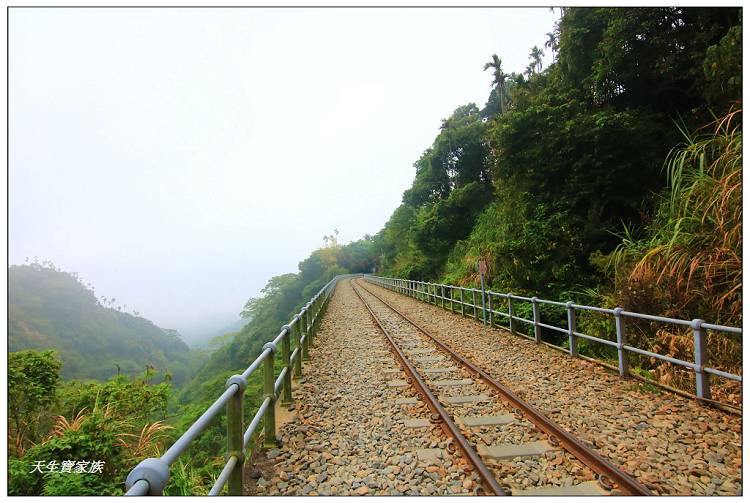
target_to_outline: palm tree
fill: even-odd
[[[493,73],[494,79],[493,83],[496,87],[496,91],[498,96],[498,101],[501,115],[505,111],[504,100],[506,99],[505,90],[505,83],[507,75],[503,72],[501,59],[495,54],[492,55],[492,61],[484,64],[484,71],[491,68],[493,69]]]
[[[547,34],[548,40],[544,43],[544,47],[550,49],[553,55],[553,62],[555,56],[554,56],[557,51],[557,37],[555,32],[548,32]]]
[[[538,46],[534,46],[531,51],[529,56],[531,60],[531,67],[537,71],[534,73],[540,73],[542,68],[542,57],[544,53]]]

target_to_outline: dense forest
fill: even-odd
[[[317,290],[337,274],[377,270],[378,274],[464,285],[477,285],[476,263],[479,258],[488,261],[488,285],[494,290],[598,305],[732,325],[741,325],[741,168],[742,154],[741,73],[741,8],[662,8],[565,8],[543,48],[530,48],[530,64],[522,73],[505,73],[501,55],[487,55],[488,99],[484,107],[464,103],[442,122],[438,136],[414,164],[415,179],[381,232],[342,246],[335,233],[325,237],[326,245],[301,262],[297,272],[271,278],[258,299],[250,299],[241,311],[249,321],[240,331],[215,341],[213,353],[201,352],[201,364],[179,390],[168,383],[155,384],[152,370],[141,376],[114,375],[108,381],[88,384],[60,381],[60,361],[54,354],[29,350],[11,354],[9,370],[12,380],[41,383],[9,398],[9,424],[15,440],[10,443],[11,494],[121,494],[125,475],[140,459],[162,450],[192,423],[223,390],[226,378],[249,365],[263,346]],[[225,426],[222,416],[196,441],[188,456],[174,467],[167,494],[204,494],[221,468]],[[91,488],[84,478],[30,477],[22,472],[35,459],[94,459],[106,459],[110,471]],[[690,336],[668,327],[637,323],[631,329],[637,345],[681,357],[693,350]],[[736,372],[741,366],[741,341],[709,335],[709,349],[720,368]],[[689,390],[692,380],[644,358],[633,369],[653,379]],[[246,392],[247,415],[262,401],[260,375],[254,375]],[[582,319],[580,327],[595,336],[613,332],[613,327],[597,319]],[[738,388],[714,387],[716,398],[728,401],[739,400]],[[608,359],[607,350],[582,343],[581,352]],[[542,315],[552,323],[564,315],[551,309]],[[554,60],[546,69],[542,65],[542,53],[549,50]],[[33,316],[42,319],[43,309],[37,304]],[[124,424],[103,425],[115,417]],[[15,347],[41,349],[45,344]]]

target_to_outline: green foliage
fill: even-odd
[[[152,371],[148,370],[143,374],[134,378],[130,378],[124,375],[116,375],[104,383],[73,381],[67,382],[63,388],[64,402],[64,413],[70,413],[87,408],[93,407],[97,402],[109,404],[122,416],[139,416],[145,419],[166,419],[168,402],[171,392],[171,387],[168,381],[155,384],[150,382],[154,376]]]
[[[43,396],[31,385],[25,395],[37,406],[26,408],[35,410],[32,427],[39,432],[33,442],[27,442],[25,450],[19,451],[9,444],[9,495],[118,495],[123,493],[123,482],[129,470],[144,457],[158,455],[171,427],[163,422],[170,395],[170,383],[150,384],[154,372],[148,371],[136,378],[119,375],[104,383],[93,381],[83,382],[71,381],[57,387],[59,363],[50,352],[23,351],[19,353],[10,353],[9,360],[13,368],[23,368],[28,379],[36,377],[47,385]],[[59,473],[60,464],[66,460],[79,461],[103,461],[102,473]],[[43,474],[33,470],[35,462],[58,463],[58,472],[46,470]],[[9,412],[15,408],[12,396],[9,402]],[[13,429],[13,419],[9,413],[9,430]],[[17,386],[24,387],[27,382],[22,382]]]
[[[9,267],[9,351],[29,349],[55,349],[63,363],[62,376],[67,379],[76,378],[103,380],[117,373],[136,375],[149,365],[162,371],[169,371],[178,384],[184,382],[189,371],[190,351],[176,332],[162,329],[144,318],[125,313],[113,307],[107,307],[111,301],[98,299],[91,288],[84,285],[75,274],[62,271],[49,264],[32,264]]]
[[[705,93],[709,103],[722,109],[726,108],[727,102],[731,103],[742,98],[742,27],[738,25],[730,28],[728,32],[719,43],[708,48],[703,68],[707,81]]]
[[[9,438],[13,438],[13,448],[15,455],[21,455],[28,443],[38,441],[40,416],[48,405],[54,402],[59,381],[59,371],[62,364],[57,358],[53,350],[41,352],[31,351],[11,352],[8,356],[8,428]]]
[[[631,108],[645,108],[669,117],[676,113],[684,114],[704,104],[702,92],[705,81],[702,64],[708,48],[721,40],[732,26],[738,24],[740,9],[730,8],[641,7],[637,8],[569,8],[560,21],[559,61],[563,79],[579,98],[598,105],[611,105],[620,110]]]
[[[710,117],[703,96],[718,93],[713,102],[735,99],[740,66],[738,9],[668,8],[567,8],[546,45],[558,57],[555,63],[541,72],[541,48],[532,48],[528,78],[503,71],[501,58],[494,54],[484,69],[493,71],[493,91],[483,112],[471,106],[459,108],[445,124],[434,143],[417,162],[413,187],[405,192],[403,202],[375,239],[382,273],[411,278],[475,285],[477,259],[489,262],[488,284],[497,289],[557,298],[570,291],[596,287],[609,280],[591,258],[609,255],[621,242],[621,227],[641,228],[647,225],[654,195],[668,186],[667,174],[662,168],[663,160],[681,136],[673,121],[679,116],[688,125]],[[475,152],[466,158],[454,152]]]
[[[43,489],[43,479],[36,473],[32,474],[31,469],[33,465],[27,460],[8,456],[8,496],[39,495]]]
[[[49,473],[44,476],[44,485],[43,496],[99,496],[104,495],[115,496],[119,496],[124,494],[123,484],[112,480],[108,481],[99,474],[75,473]]]
[[[196,468],[187,463],[178,460],[172,467],[169,482],[163,493],[168,496],[195,496],[208,494],[206,487],[209,482],[206,478],[204,471]],[[215,474],[220,473],[216,466],[211,465],[205,468],[213,469]]]
[[[671,187],[660,200],[655,217],[646,229],[646,235],[641,239],[627,237],[612,256],[609,264],[615,276],[619,299],[630,309],[640,292],[657,284],[665,293],[661,311],[677,317],[700,316],[722,323],[739,326],[741,322],[742,250],[742,131],[737,123],[741,112],[735,111],[714,123],[715,129],[706,134],[686,135],[686,143],[673,150],[666,161]]]
[[[417,278],[434,277],[442,268],[450,251],[457,241],[467,236],[475,220],[485,205],[491,200],[492,192],[488,159],[489,151],[485,136],[487,128],[485,118],[475,104],[469,104],[455,110],[451,117],[443,121],[440,133],[432,145],[415,164],[416,174],[412,187],[404,192],[402,205],[396,210],[383,230],[375,237],[375,252],[381,257],[381,267],[390,272],[404,277]]]

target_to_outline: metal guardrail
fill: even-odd
[[[226,383],[226,390],[188,429],[160,458],[149,458],[142,461],[130,472],[126,480],[126,496],[161,495],[169,480],[170,467],[220,412],[226,405],[227,417],[227,462],[208,494],[219,495],[228,481],[230,495],[243,495],[243,469],[246,449],[252,436],[263,421],[263,446],[276,448],[275,425],[275,404],[281,394],[281,404],[291,404],[293,400],[291,379],[302,376],[302,360],[309,361],[309,350],[323,313],[337,282],[343,278],[362,275],[337,275],[315,295],[288,324],[283,326],[276,338],[264,345],[261,353],[243,373],[231,376]],[[264,376],[264,400],[243,434],[243,399],[248,377],[262,365]],[[274,376],[274,356],[280,344],[283,366],[278,376]],[[294,341],[294,351],[290,350]]]
[[[572,302],[561,302],[514,295],[510,293],[504,294],[487,290],[483,292],[477,289],[403,279],[364,275],[365,280],[393,291],[454,311],[460,307],[460,315],[466,315],[466,309],[470,307],[474,318],[478,320],[480,309],[483,319],[489,314],[489,326],[496,326],[495,320],[499,316],[507,318],[510,332],[541,343],[541,328],[568,335],[570,356],[578,356],[577,340],[581,338],[616,348],[618,353],[618,367],[620,375],[624,377],[629,375],[628,352],[662,360],[694,370],[696,384],[696,397],[711,400],[709,374],[741,382],[742,376],[707,367],[706,331],[711,330],[742,335],[741,328],[710,324],[701,319],[685,320],[649,315],[626,311],[619,307],[610,309],[576,304]],[[694,337],[694,362],[688,362],[628,345],[625,327],[625,318],[640,319],[690,327]],[[591,336],[577,331],[576,322],[576,310],[596,312],[613,316],[615,322],[616,342]],[[567,308],[567,327],[559,327],[543,323],[541,319],[540,304],[547,304]],[[531,303],[533,316],[531,320],[514,315],[514,301]],[[516,322],[524,322],[534,327],[534,338],[516,331]],[[508,312],[493,309],[493,305],[499,305],[499,298],[507,301]],[[463,300],[466,293],[472,302]],[[477,305],[477,295],[483,301]]]

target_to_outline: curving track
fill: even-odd
[[[407,377],[404,382],[392,381],[392,385],[412,384],[431,412],[431,416],[425,427],[438,424],[453,441],[448,450],[458,449],[466,460],[478,472],[486,493],[525,495],[602,495],[613,494],[650,495],[648,489],[584,445],[564,429],[555,424],[481,369],[454,352],[442,342],[360,283],[351,280],[352,287],[388,341]],[[546,475],[553,470],[558,476],[551,480]],[[516,480],[525,480],[523,486],[516,484]]]

